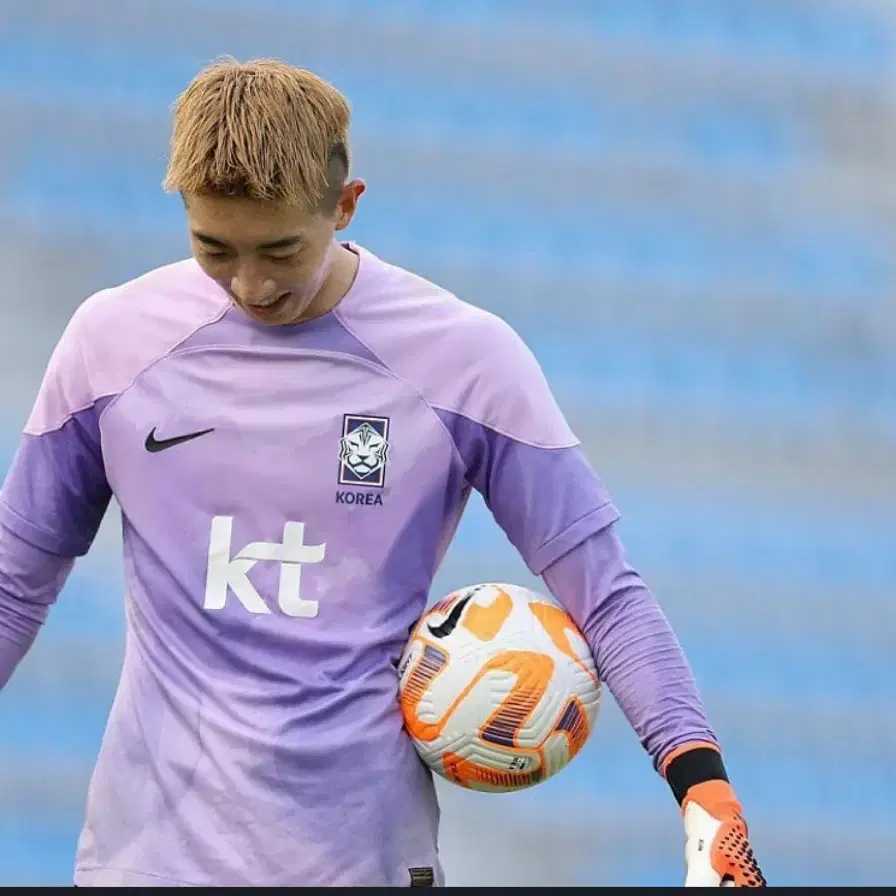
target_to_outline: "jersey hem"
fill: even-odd
[[[536,575],[540,575],[551,565],[591,536],[601,531],[617,521],[620,517],[619,511],[611,501],[583,515],[562,532],[541,546],[528,561],[529,568]]]
[[[70,538],[63,539],[35,525],[23,517],[4,501],[0,499],[0,524],[18,537],[32,546],[51,554],[68,559],[84,555],[89,548],[89,544],[84,544],[83,540]]]
[[[208,882],[201,882],[186,881],[146,872],[102,866],[77,866],[74,875],[74,882],[76,886],[104,886],[108,887],[121,886],[135,887],[144,886],[207,887],[213,885]]]

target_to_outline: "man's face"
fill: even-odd
[[[365,185],[360,180],[345,184],[332,212],[310,212],[278,202],[215,196],[193,195],[184,197],[193,253],[202,270],[226,290],[234,303],[253,319],[266,324],[292,324],[302,320],[327,277],[336,232],[348,226]]]

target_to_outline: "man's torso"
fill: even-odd
[[[78,861],[78,882],[143,883],[141,872],[176,883],[293,884],[409,883],[409,867],[436,866],[437,811],[432,785],[403,730],[396,698],[396,665],[410,627],[424,607],[434,573],[468,494],[449,435],[413,385],[394,374],[332,314],[298,328],[262,328],[227,308],[145,369],[101,411],[100,426],[105,473],[123,514],[128,634],[122,678],[95,773]]]

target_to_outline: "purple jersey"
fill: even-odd
[[[404,731],[397,701],[397,659],[419,614],[473,487],[525,561],[569,608],[593,644],[598,666],[655,762],[681,742],[712,740],[686,664],[656,604],[625,560],[611,530],[618,513],[568,427],[533,356],[506,322],[353,245],[361,260],[354,286],[334,311],[310,323],[269,328],[247,319],[193,261],[179,262],[92,297],[78,309],[56,349],[0,499],[0,685],[28,647],[76,556],[88,550],[113,493],[123,520],[127,639],[121,679],[92,780],[74,879],[81,885],[409,885],[412,869],[432,869],[437,884],[443,880],[437,852],[438,809],[433,784]]]

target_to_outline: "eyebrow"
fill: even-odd
[[[303,237],[300,235],[294,235],[285,237],[272,241],[259,244],[256,248],[260,250],[274,250],[292,248],[299,246],[303,243]],[[224,249],[229,248],[228,244],[221,240],[204,233],[195,230],[191,233],[196,240],[206,245]]]

